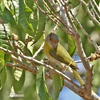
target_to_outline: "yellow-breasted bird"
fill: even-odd
[[[48,34],[48,35],[45,40],[44,49],[44,51],[50,62],[55,64],[61,68],[61,66],[63,70],[66,64],[67,67],[64,69],[69,69],[70,70],[71,68],[71,71],[74,75],[75,77],[83,87],[84,83],[85,84],[84,82],[77,71],[78,68],[76,64],[65,48],[59,43],[59,39],[57,35],[55,33],[52,33]]]

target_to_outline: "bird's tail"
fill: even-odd
[[[73,73],[75,76],[75,77],[83,87],[85,84],[84,82],[77,71],[73,69]]]

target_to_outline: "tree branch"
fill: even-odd
[[[83,93],[84,89],[83,89],[73,82],[71,79],[61,72],[54,68],[49,65],[46,64],[42,62],[32,58],[33,57],[30,57],[16,53],[17,52],[13,52],[4,48],[0,47],[0,49],[4,51],[5,52],[12,54],[16,56],[19,56],[24,59],[27,60],[32,63],[32,62],[35,63],[36,63],[45,67],[60,75],[60,76],[71,84],[75,87],[80,91]]]
[[[7,39],[9,45],[12,49],[14,52],[14,49],[11,43],[10,44],[10,40],[8,34],[6,30],[6,28],[3,22],[2,21],[2,25],[4,30],[3,30],[5,33],[5,35]]]
[[[40,47],[35,53],[32,58],[34,59],[43,48],[44,44],[44,42],[43,42]]]
[[[70,12],[76,22],[80,28],[82,32],[86,35],[92,44],[95,48],[95,50],[99,53],[100,53],[100,49],[95,41],[94,42],[85,30],[81,24],[78,20],[74,15],[70,9]]]
[[[86,4],[86,2],[82,0],[79,1],[83,4],[85,5],[83,6],[85,6],[88,13],[90,17],[96,24],[100,26],[100,22],[93,16],[89,9],[88,4]]]
[[[92,80],[92,70],[90,66],[89,62],[82,48],[82,45],[81,40],[79,34],[75,34],[75,36],[73,37],[75,40],[77,50],[81,60],[86,70],[86,88],[88,96],[92,95],[91,94]]]

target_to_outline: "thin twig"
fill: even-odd
[[[85,4],[83,5],[85,6],[88,13],[90,17],[96,24],[100,26],[100,22],[93,16],[89,9],[88,4],[86,4],[86,2],[82,0],[79,1],[83,3],[81,4]]]
[[[68,34],[72,35],[71,34],[73,33],[72,30],[68,25],[67,19],[62,17],[64,17],[64,15],[63,11],[60,10],[59,12],[57,9],[57,7],[55,3],[51,0],[49,0],[49,2],[53,8],[56,12],[60,19],[59,19],[62,24],[67,28]]]
[[[38,4],[36,3],[38,9],[47,16],[48,16],[48,18],[52,20],[56,25],[58,25],[58,27],[66,33],[66,32],[70,34],[71,34],[71,32],[67,32],[69,31],[67,30],[63,27],[61,27],[58,23],[60,22],[56,19],[56,20],[51,17],[48,12],[47,12],[40,8]]]
[[[43,42],[40,47],[35,53],[32,58],[34,59],[39,53],[42,49],[43,51],[44,42]]]
[[[99,50],[98,46],[95,41],[93,41],[86,31],[78,20],[74,15],[70,9],[70,12],[76,22],[80,28],[82,32],[86,35],[91,42],[95,48],[97,52],[100,52],[100,48]]]
[[[44,0],[42,0],[42,1],[44,5],[48,10],[52,16],[56,18],[56,20],[57,20],[62,23],[66,28],[67,26],[65,25],[67,25],[64,21],[63,23],[61,19],[57,17],[57,14],[56,16],[48,6]],[[37,2],[35,3],[39,6]],[[39,0],[37,0],[37,1],[38,1]],[[49,13],[48,12],[48,14],[49,14]]]
[[[34,70],[30,68],[19,64],[8,63],[5,65],[10,66],[20,68],[28,71],[33,73],[34,74],[38,73]]]
[[[8,34],[6,30],[6,28],[3,22],[2,25],[4,29],[3,31],[5,32],[5,35],[7,39],[8,43],[14,52],[14,49],[11,43],[10,44],[10,40]]]
[[[99,14],[100,14],[99,6],[97,4],[95,0],[91,0],[95,6]]]
[[[25,55],[27,54],[18,46],[18,42],[17,41],[13,39],[13,46],[18,49],[21,50],[19,51]]]
[[[73,85],[78,89],[81,91],[83,90],[84,92],[84,89],[83,89],[73,82],[71,79],[61,72],[54,68],[49,65],[46,64],[42,62],[32,58],[33,57],[30,57],[16,53],[17,52],[13,52],[4,48],[0,47],[0,49],[4,51],[5,52],[12,54],[16,55],[14,56],[19,56],[24,59],[34,63],[34,62],[40,65],[44,66],[49,69],[58,74],[64,79],[69,82]]]
[[[77,33],[77,30],[73,22],[72,21],[68,12],[68,7],[67,9],[66,2],[64,6],[66,14],[71,25],[74,32],[75,33]]]
[[[90,61],[96,60],[100,58],[100,54],[94,53],[92,53],[87,59]],[[80,60],[78,60],[74,62],[78,63],[82,63],[82,61]]]
[[[89,2],[94,12],[94,13],[98,18],[100,21],[100,16],[99,15],[94,7],[93,3],[92,5],[92,0]]]
[[[24,70],[26,70],[33,73],[33,74],[37,74],[37,72],[32,69],[31,68],[20,65],[18,64],[8,63],[5,65],[10,66],[23,69]],[[85,92],[80,91],[79,92],[76,88],[65,83],[63,84],[73,91],[78,94],[82,97],[83,97],[83,93]],[[48,77],[46,73],[46,77],[51,79],[51,77]],[[77,91],[76,92],[76,90],[77,90]]]

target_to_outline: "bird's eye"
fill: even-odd
[[[51,42],[53,40],[51,36],[50,36],[49,40],[50,39]]]
[[[54,37],[50,37],[50,41],[53,43],[58,43],[59,41],[58,40],[53,38]]]

